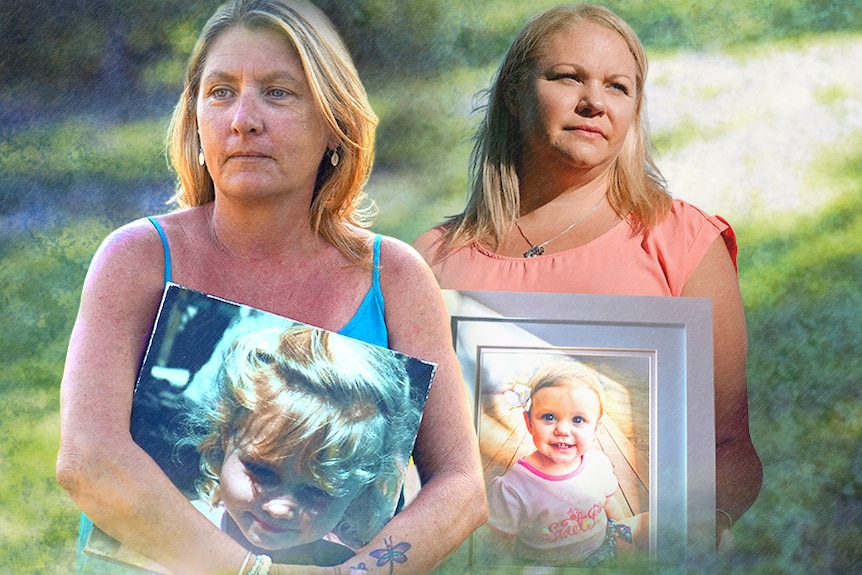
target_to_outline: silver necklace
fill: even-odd
[[[575,227],[585,219],[597,209],[606,196],[604,194],[595,205],[583,215],[557,234],[548,240],[542,243],[537,245],[530,241],[524,233],[517,221],[515,223],[516,227],[523,239],[531,246],[524,254],[524,258],[532,258],[544,254],[546,246],[560,237]]]

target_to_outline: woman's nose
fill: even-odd
[[[259,106],[255,99],[254,95],[244,92],[238,98],[233,120],[231,124],[231,129],[238,134],[256,134],[261,132],[263,128],[263,124],[260,113]]]
[[[583,116],[592,117],[602,115],[605,111],[604,93],[601,86],[592,82],[588,82],[584,85],[582,94],[576,108],[577,113]]]
[[[261,508],[275,518],[290,520],[297,516],[299,508],[299,504],[295,497],[286,494],[274,496],[270,498],[262,504]]]

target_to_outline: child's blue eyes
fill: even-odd
[[[543,421],[550,422],[554,422],[558,420],[554,414],[547,413],[541,415],[540,418]],[[581,416],[576,416],[572,418],[572,423],[579,425],[584,423],[587,421]]]

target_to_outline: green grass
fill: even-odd
[[[73,504],[53,479],[59,436],[59,386],[68,338],[74,318],[87,265],[100,240],[109,231],[110,223],[88,220],[70,223],[54,229],[31,232],[17,241],[0,244],[0,302],[4,311],[0,316],[0,418],[3,432],[0,442],[0,535],[0,569],[15,566],[15,572],[68,574],[73,572],[77,513]]]
[[[765,466],[764,490],[751,510],[742,519],[736,533],[747,561],[767,571],[851,572],[858,568],[862,550],[862,459],[859,442],[862,437],[862,357],[857,350],[862,337],[862,215],[857,208],[862,200],[862,134],[826,152],[811,177],[825,187],[840,191],[839,198],[816,215],[770,226],[760,222],[738,230],[743,257],[740,263],[740,279],[746,305],[750,345],[749,378],[752,435]]]

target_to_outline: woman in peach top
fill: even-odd
[[[761,485],[762,467],[749,436],[746,369],[747,341],[745,321],[735,266],[736,246],[734,233],[727,223],[669,195],[665,181],[650,157],[643,91],[648,62],[635,32],[615,14],[599,6],[558,6],[537,15],[525,25],[505,56],[489,95],[489,101],[473,152],[473,191],[464,212],[420,236],[414,244],[433,269],[442,288],[452,289],[706,297],[713,301],[715,363],[717,492],[717,540],[732,544],[731,525],[753,504]]]

